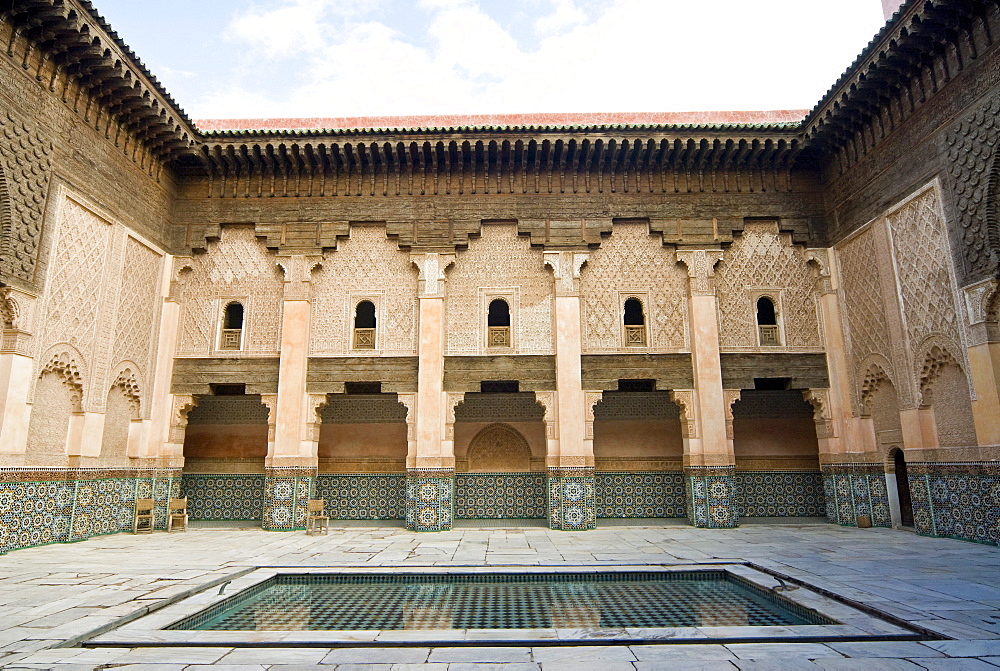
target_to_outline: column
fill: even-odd
[[[722,251],[717,249],[678,250],[677,257],[689,270],[689,322],[695,390],[693,403],[701,440],[688,442],[691,452],[685,453],[684,462],[689,521],[696,527],[725,528],[738,526],[738,515],[735,503],[735,461],[728,423],[731,412],[727,407],[722,381],[719,345],[717,304],[714,286],[714,267],[722,257]]]
[[[151,405],[150,424],[147,441],[134,456],[141,457],[156,457],[174,467],[181,467],[183,463],[183,434],[178,444],[171,435],[175,420],[176,397],[171,393],[171,386],[174,360],[179,332],[180,307],[179,288],[176,277],[185,259],[168,257],[164,262],[169,271],[164,273],[164,284],[161,290],[162,303],[155,361],[150,392]]]
[[[1000,446],[1000,325],[997,313],[1000,309],[1000,283],[992,279],[969,286],[964,291],[969,323],[968,332],[970,345],[968,352],[974,395],[972,407],[978,445],[983,446]]]
[[[579,289],[581,268],[588,258],[588,254],[569,251],[544,253],[544,263],[553,269],[555,282],[554,341],[556,372],[556,439],[550,443],[551,452],[547,454],[549,513],[549,528],[564,530],[585,530],[596,528],[596,506],[592,424],[594,399],[584,393],[581,374],[582,334]],[[589,438],[587,433],[588,420],[590,428]]]
[[[7,454],[23,455],[26,451],[30,416],[30,392],[33,374],[33,359],[30,355],[32,340],[22,307],[34,299],[26,294],[17,293],[13,288],[5,287],[0,292],[0,325],[2,332],[0,343],[0,455]]]
[[[269,423],[273,423],[273,440],[269,429],[268,455],[265,460],[265,484],[262,529],[275,531],[288,531],[304,528],[305,511],[317,470],[318,460],[311,437],[309,412],[310,404],[306,388],[311,322],[310,285],[311,272],[319,264],[319,259],[302,255],[279,257],[279,263],[284,271],[284,283],[278,389],[276,398],[269,400]]]
[[[454,254],[425,253],[411,255],[411,260],[418,269],[419,331],[418,358],[418,387],[416,397],[415,437],[412,454],[407,456],[406,511],[407,528],[414,531],[438,531],[451,529],[453,516],[454,464],[453,439],[446,439],[445,433],[449,414],[453,413],[443,386],[445,334],[445,269],[454,262]]]

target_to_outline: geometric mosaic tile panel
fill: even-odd
[[[304,469],[273,469],[265,475],[261,529],[272,531],[289,531],[305,529],[305,517],[308,499],[312,498],[312,486],[313,476],[300,472]]]
[[[843,526],[857,526],[857,517],[861,515],[869,515],[873,526],[891,528],[891,518],[885,476],[881,466],[876,464],[831,464],[823,466],[824,490],[828,518]]]
[[[739,517],[813,517],[827,515],[822,472],[737,472],[734,476],[736,487],[736,503]]]
[[[544,519],[546,515],[546,475],[539,473],[486,473],[466,474],[455,475],[455,499],[454,514],[456,519]]]
[[[685,487],[688,510],[688,519],[693,526],[701,528],[733,528],[738,526],[739,519],[734,472],[732,467],[700,467],[685,469]]]
[[[182,480],[181,496],[188,497],[188,511],[190,520],[212,520],[261,521],[263,512],[264,481],[265,477],[261,474],[184,474]]]
[[[549,512],[549,528],[553,529],[575,531],[596,529],[596,488],[594,470],[587,468],[559,468],[549,469],[548,486]]]
[[[596,487],[596,514],[598,518],[683,518],[687,516],[684,481],[684,473],[650,472],[600,472],[595,475]]]
[[[7,473],[0,483],[0,552],[59,542],[79,541],[94,536],[131,531],[136,497],[155,498],[158,511],[157,528],[165,528],[165,513],[168,497],[179,492],[179,478],[173,476],[171,471],[157,471],[148,477],[121,475],[122,471],[53,471],[45,471],[46,480],[24,481],[33,476],[38,477],[35,473]],[[125,471],[125,473],[148,473],[148,471]],[[12,476],[24,479],[12,482]]]
[[[405,520],[405,504],[406,476],[402,474],[320,474],[314,480],[314,498],[324,498],[325,512],[330,519],[355,520]]]
[[[914,521],[918,534],[953,538],[997,545],[1000,541],[1000,472],[990,472],[998,469],[996,465],[936,464],[922,464],[910,466],[909,482],[914,514]]]
[[[450,469],[409,469],[406,476],[406,528],[415,531],[439,531],[451,529],[453,516],[454,471]]]

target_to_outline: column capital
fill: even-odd
[[[832,266],[831,250],[827,248],[810,248],[805,250],[805,257],[808,264],[813,268],[816,292],[820,294],[835,293],[836,287]]]
[[[276,265],[281,268],[284,275],[284,300],[308,300],[309,296],[312,276],[313,271],[320,267],[322,263],[322,257],[318,255],[292,254],[294,255],[284,255],[276,257]]]
[[[418,297],[423,298],[442,298],[444,294],[446,277],[445,270],[455,262],[455,253],[447,253],[429,252],[427,253],[410,253],[410,260],[418,268]]]
[[[714,296],[714,267],[721,259],[724,252],[720,249],[685,249],[676,251],[677,259],[687,267],[690,280],[690,295],[705,295]]]
[[[575,296],[579,294],[580,272],[583,266],[589,259],[589,253],[569,251],[544,251],[543,256],[544,264],[552,268],[556,282],[555,287],[557,296]]]

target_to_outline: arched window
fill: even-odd
[[[759,344],[762,346],[777,346],[781,344],[780,341],[776,310],[774,303],[770,297],[762,296],[757,301],[756,307],[759,338]]]
[[[637,298],[631,297],[626,300],[624,306],[624,321],[625,347],[646,347],[646,342],[645,317],[643,313],[643,307],[641,302]]]
[[[488,347],[511,347],[510,328],[510,309],[508,304],[505,300],[499,299],[494,299],[489,305],[487,318],[488,334]]]
[[[375,306],[371,301],[363,300],[358,303],[356,307],[354,322],[354,349],[375,349],[376,335],[376,311]]]
[[[240,303],[235,301],[227,304],[224,309],[220,343],[220,349],[227,350],[240,350],[242,346],[242,337],[244,321],[244,306]]]

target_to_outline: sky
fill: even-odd
[[[884,25],[880,0],[267,0],[94,0],[94,5],[192,119],[572,112],[638,112],[811,109]]]

